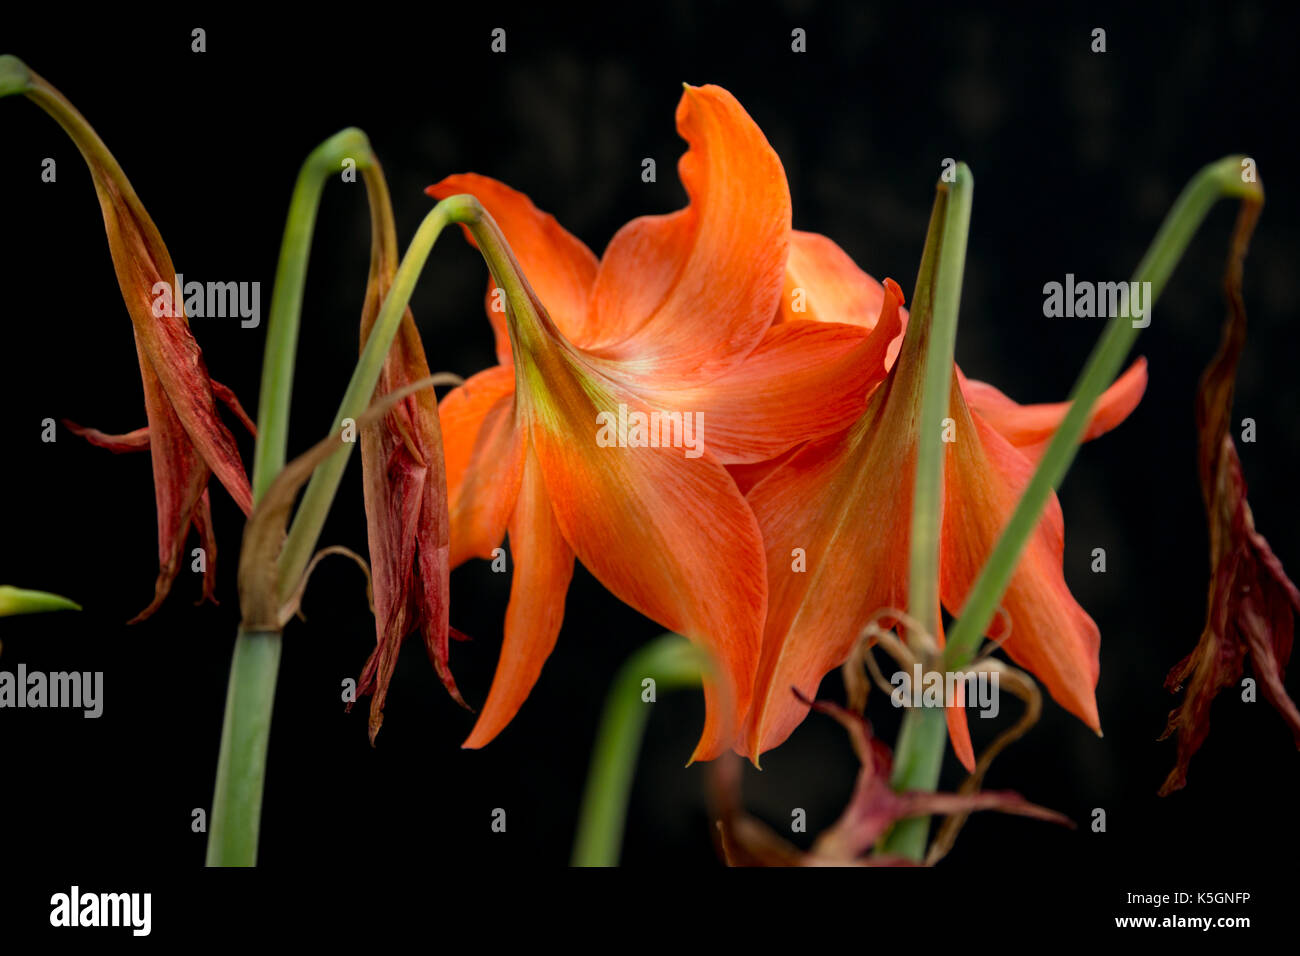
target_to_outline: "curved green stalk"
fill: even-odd
[[[1116,377],[1140,330],[1127,316],[1112,316],[1070,395],[1071,405],[965,602],[961,615],[949,633],[943,660],[944,670],[960,670],[973,659],[985,631],[989,626],[1027,542],[1050,495],[1067,473],[1095,402]],[[1134,273],[1133,282],[1151,282],[1151,304],[1160,294],[1211,206],[1220,198],[1239,198],[1251,202],[1263,202],[1262,186],[1242,179],[1243,156],[1230,156],[1203,168],[1182,191]],[[935,790],[946,741],[944,714],[940,709],[924,708],[908,710],[896,750],[894,787]],[[901,822],[881,844],[881,848],[917,860],[922,858],[928,819]]]
[[[966,601],[960,617],[949,636],[944,662],[948,669],[959,669],[972,659],[1006,589],[1023,550],[1052,491],[1057,488],[1072,463],[1095,402],[1117,376],[1141,329],[1125,316],[1112,316],[1070,394],[1071,404]],[[1230,156],[1203,168],[1187,185],[1174,204],[1132,277],[1134,282],[1151,282],[1150,304],[1157,299],[1210,208],[1221,198],[1234,198],[1263,203],[1262,185],[1242,181],[1242,156]]]
[[[919,622],[925,636],[939,631],[939,553],[943,505],[945,448],[942,438],[942,422],[949,414],[953,377],[954,349],[974,188],[972,173],[965,163],[957,164],[954,182],[939,184],[909,323],[925,321],[928,337],[918,425],[918,444],[909,557],[909,614]],[[911,708],[904,715],[891,783],[895,790],[935,789],[946,743],[946,723],[941,708]],[[881,839],[881,852],[919,860],[923,857],[929,826],[928,817],[903,820]]]
[[[320,200],[327,177],[342,170],[344,161],[351,158],[362,171],[373,165],[374,157],[367,136],[359,129],[347,128],[322,143],[306,158],[296,181],[288,213],[270,305],[258,411],[258,427],[252,477],[253,503],[258,501],[286,463],[290,401],[308,259]]]
[[[386,358],[420,274],[436,240],[446,226],[452,223],[476,224],[483,214],[482,206],[470,195],[456,195],[440,201],[424,219],[401,262],[361,354],[335,418],[335,427],[341,427],[345,419],[356,419],[370,404]],[[280,595],[285,598],[296,587],[310,560],[346,467],[353,444],[342,442],[340,450],[315,469],[292,523],[280,559]]]
[[[367,139],[362,131],[348,128],[320,145],[305,161],[295,186],[284,235],[269,319],[253,473],[253,492],[255,505],[285,464],[290,401],[307,261],[321,192],[327,177],[340,169],[345,158],[353,158],[364,173],[376,164]],[[282,637],[278,631],[241,629],[233,653],[210,825],[207,864],[217,866],[250,866],[256,863],[263,787]],[[355,369],[338,417],[358,417],[369,402],[419,273],[439,232],[447,222],[478,216],[479,205],[466,197],[452,197],[435,207],[416,236]],[[280,563],[279,586],[283,597],[293,590],[305,570],[342,475],[350,445],[344,444],[343,451],[317,469],[291,528]]]
[[[582,802],[572,858],[573,866],[617,866],[621,849],[628,802],[644,731],[651,707],[642,699],[644,679],[654,679],[656,694],[665,690],[699,686],[702,672],[702,656],[686,639],[674,634],[661,635],[640,649],[623,664],[610,687],[600,722]]]

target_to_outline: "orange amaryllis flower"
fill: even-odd
[[[402,642],[411,631],[420,630],[431,662],[451,697],[466,707],[449,669],[449,617],[449,524],[445,472],[438,406],[433,388],[419,390],[398,402],[383,419],[361,428],[361,454],[378,644],[366,664],[358,684],[358,694],[372,694],[368,728],[372,744],[382,723],[384,702]],[[361,325],[361,343],[364,347],[397,270],[397,241],[387,186],[377,164],[365,174],[372,208],[372,255]],[[376,393],[386,395],[429,377],[429,367],[412,314],[408,307],[382,369]]]
[[[162,308],[158,290],[175,288],[176,274],[164,242],[117,161],[81,114],[55,89],[13,57],[3,57],[0,66],[6,92],[21,92],[57,120],[75,143],[89,167],[102,212],[116,275],[133,327],[144,392],[148,427],[116,436],[66,423],[75,433],[116,452],[149,449],[152,455],[156,497],[160,567],[153,600],[133,621],[148,617],[162,604],[179,569],[186,536],[191,524],[198,531],[207,557],[202,597],[211,599],[215,580],[215,549],[207,487],[209,476],[214,473],[246,514],[251,513],[251,491],[233,435],[218,416],[217,399],[227,404],[251,432],[255,428],[230,390],[211,380],[181,304],[165,297],[169,307]]]
[[[474,556],[490,557],[508,530],[516,564],[500,662],[485,707],[465,746],[481,747],[499,733],[525,700],[556,640],[575,555],[614,595],[659,623],[704,645],[719,666],[706,685],[706,727],[693,757],[709,759],[731,746],[747,708],[766,604],[765,575],[758,526],[724,465],[767,460],[805,439],[844,426],[862,410],[863,398],[828,386],[872,361],[862,351],[863,329],[805,321],[773,326],[782,289],[791,214],[788,188],[779,160],[751,118],[727,91],[709,86],[685,89],[677,111],[677,128],[690,147],[678,167],[691,204],[674,214],[636,219],[619,231],[600,260],[523,195],[481,175],[452,176],[429,189],[435,197],[472,192],[496,220],[536,294],[533,302],[503,296],[491,285],[487,301],[500,363],[449,394],[441,404],[449,489],[452,567]]]
[[[784,741],[809,711],[791,688],[812,699],[822,676],[846,660],[862,628],[883,609],[907,607],[907,564],[921,382],[927,331],[912,322],[887,378],[873,393],[862,416],[846,430],[810,443],[787,457],[750,490],[747,497],[762,528],[767,551],[769,609],[754,696],[742,744],[753,758]],[[954,367],[940,566],[942,604],[957,613],[1032,472],[1035,461],[1067,406],[1019,406],[989,386],[965,380]],[[1063,527],[1059,505],[1053,497],[1003,599],[1005,614],[990,630],[998,638],[1010,621],[1005,647],[1010,656],[1041,679],[1057,701],[1096,730],[1100,728],[1093,691],[1098,677],[1098,630],[1070,594],[1062,575]],[[1146,385],[1145,363],[1140,359],[1099,401],[1086,436],[1092,438],[1118,423],[1134,408]],[[903,297],[896,283],[886,280],[874,337],[893,338]],[[974,761],[962,709],[948,710],[957,755],[970,768]],[[818,261],[814,255],[801,266],[811,301],[817,301]],[[825,272],[844,278],[844,262],[821,262]],[[801,548],[808,567],[791,558]]]

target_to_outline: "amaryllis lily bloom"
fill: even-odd
[[[486,300],[501,364],[473,377],[441,402],[451,520],[451,566],[474,556],[490,558],[508,529],[515,563],[503,650],[488,700],[465,746],[481,747],[499,733],[525,700],[557,638],[575,555],[614,595],[659,623],[705,646],[718,666],[706,685],[706,726],[693,758],[710,759],[732,745],[749,701],[767,601],[762,545],[753,515],[724,465],[767,461],[812,436],[844,426],[862,410],[862,396],[827,387],[832,381],[861,378],[863,329],[808,321],[774,324],[783,288],[791,215],[788,189],[781,163],[755,124],[728,92],[709,86],[685,89],[677,111],[677,128],[690,147],[678,167],[691,204],[674,214],[636,219],[619,231],[600,260],[526,197],[491,179],[471,174],[449,177],[428,190],[435,197],[471,192],[499,224],[535,296],[502,296],[491,286]]]
[[[176,287],[176,273],[163,240],[119,164],[86,120],[60,93],[14,58],[4,57],[5,91],[22,92],[59,122],[72,139],[88,165],[104,219],[112,261],[132,323],[144,392],[148,426],[119,436],[66,424],[93,443],[117,452],[149,449],[152,456],[157,508],[159,567],[154,599],[133,621],[148,617],[162,604],[180,567],[186,536],[191,525],[197,530],[207,556],[202,598],[211,598],[215,582],[215,548],[207,486],[210,475],[215,474],[247,516],[251,511],[251,491],[234,437],[218,415],[217,399],[226,404],[251,432],[255,428],[231,391],[210,378],[181,303],[168,301],[170,307],[158,308],[158,290]]]
[[[386,694],[404,638],[415,629],[421,631],[430,660],[451,696],[465,706],[449,667],[449,598],[449,524],[443,448],[436,397],[431,388],[417,391],[396,404],[382,420],[361,428],[361,453],[378,644],[360,676],[358,694],[372,694],[369,729],[372,744],[381,725]],[[397,269],[397,243],[389,198],[382,174],[376,170],[365,177],[372,206],[372,256],[361,325],[361,342],[364,347]],[[429,369],[414,318],[407,308],[381,373],[376,393],[386,395],[429,377]]]
[[[870,396],[865,412],[848,428],[795,450],[752,487],[747,496],[762,529],[767,552],[769,608],[754,694],[742,744],[753,758],[785,741],[809,709],[791,688],[811,700],[823,676],[846,660],[863,627],[884,609],[906,609],[909,538],[922,372],[927,338],[925,330],[912,321],[889,373]],[[1066,411],[1067,405],[1019,406],[992,387],[965,379],[954,367],[940,562],[940,595],[943,605],[956,614],[1015,506],[1040,453]],[[1006,637],[1006,653],[1044,682],[1056,700],[1095,730],[1100,728],[1094,694],[1098,673],[1099,630],[1070,594],[1062,575],[1063,525],[1059,504],[1053,496],[1002,600],[1003,611],[989,631],[993,638]],[[855,283],[867,298],[877,283],[837,256],[838,249],[817,242],[796,268],[811,301],[834,301],[834,291]],[[1117,424],[1135,407],[1146,385],[1145,363],[1140,359],[1098,402],[1085,437],[1092,438]],[[878,352],[886,354],[901,323],[902,290],[891,280],[885,280],[873,338]],[[948,710],[956,753],[969,768],[975,762],[960,707]],[[818,296],[819,277],[827,276],[827,291]],[[807,561],[792,560],[797,548]]]

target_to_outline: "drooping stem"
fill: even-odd
[[[432,209],[421,224],[398,268],[394,280],[363,349],[335,418],[335,426],[340,428],[346,419],[355,420],[370,403],[387,355],[397,332],[419,276],[438,237],[447,225],[453,223],[476,224],[484,213],[477,200],[467,194],[445,198]],[[310,560],[347,463],[353,443],[341,442],[339,450],[315,470],[292,522],[280,559],[281,598],[287,597],[297,584]]]
[[[344,159],[353,159],[363,174],[376,165],[367,140],[360,130],[348,129],[327,140],[310,155],[301,170],[290,205],[269,317],[253,475],[255,505],[285,465],[290,399],[309,248],[321,191],[328,175],[341,169]],[[231,669],[210,825],[208,865],[250,866],[256,863],[263,785],[282,639],[279,631],[241,629],[237,637]],[[438,234],[447,222],[474,215],[477,204],[454,196],[435,207],[417,235],[355,369],[339,413],[338,419],[359,417],[369,401],[419,273]],[[317,469],[289,533],[280,563],[277,586],[283,599],[294,590],[306,568],[340,481],[350,444],[342,443],[342,451]]]
[[[645,726],[652,706],[645,699],[647,678],[654,680],[654,692],[700,685],[702,666],[700,653],[685,639],[675,634],[664,634],[638,650],[621,667],[610,687],[600,721],[582,803],[572,858],[573,866],[617,866],[621,850],[628,802]]]
[[[1071,393],[1070,406],[973,587],[949,638],[944,658],[947,669],[959,669],[973,658],[981,639],[990,624],[1031,533],[1037,525],[1049,496],[1060,484],[1072,462],[1096,401],[1115,379],[1142,328],[1150,322],[1150,306],[1158,298],[1195,233],[1213,204],[1221,198],[1240,198],[1248,202],[1263,203],[1262,184],[1243,180],[1243,156],[1230,156],[1203,168],[1187,185],[1174,204],[1132,277],[1134,282],[1150,282],[1149,309],[1139,324],[1122,314],[1111,317]]]
[[[1116,377],[1139,332],[1150,320],[1149,306],[1156,300],[1211,206],[1220,198],[1240,198],[1247,202],[1263,202],[1261,184],[1243,178],[1244,156],[1231,156],[1203,168],[1180,194],[1134,274],[1133,282],[1151,282],[1147,314],[1138,325],[1129,316],[1112,316],[1070,395],[1072,403],[965,602],[961,615],[949,633],[942,666],[948,671],[960,670],[973,659],[983,634],[989,626],[1027,542],[1050,495],[1067,473],[1095,402]],[[895,753],[895,787],[934,790],[946,742],[942,711],[933,707],[908,711]],[[899,824],[881,848],[920,860],[928,819]]]
[[[375,162],[368,139],[360,129],[348,128],[320,144],[305,160],[295,185],[284,232],[270,306],[258,410],[258,429],[251,486],[256,504],[286,462],[290,402],[302,306],[311,241],[323,189],[328,176],[342,171],[348,159],[364,172]]]
[[[965,163],[959,163],[952,183],[940,182],[918,278],[909,325],[920,320],[927,337],[918,427],[918,446],[910,539],[908,611],[921,626],[923,634],[910,635],[928,654],[935,649],[924,645],[939,628],[939,560],[944,488],[944,463],[943,420],[949,415],[956,331],[973,196],[973,176]],[[941,708],[911,708],[904,716],[891,783],[895,790],[935,789],[946,742],[946,725]],[[918,860],[923,857],[929,824],[928,817],[901,821],[881,840],[881,851]]]

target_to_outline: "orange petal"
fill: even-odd
[[[714,675],[704,681],[706,724],[692,759],[711,759],[732,746],[748,703],[766,604],[761,539],[753,516],[724,467],[707,452],[692,458],[681,447],[600,447],[598,413],[617,415],[618,404],[628,405],[628,414],[646,410],[630,392],[579,369],[561,349],[538,356],[545,366],[527,371],[537,390],[521,402],[529,419],[532,445],[542,470],[558,524],[580,560],[613,595],[665,627],[701,644],[713,657]]]
[[[523,464],[521,434],[515,430],[515,370],[500,366],[482,371],[446,395],[439,407],[446,467],[450,521],[450,566],[454,568],[472,557],[491,558],[493,550],[501,545],[519,490]]]
[[[955,685],[956,700],[945,707],[945,717],[954,752],[965,769],[970,773],[975,773],[976,763],[966,712],[965,683],[960,682]],[[943,647],[945,643],[942,613],[940,609],[936,616],[938,624],[935,636],[939,647]]]
[[[564,229],[552,215],[540,211],[527,196],[491,178],[471,173],[449,176],[425,191],[439,200],[462,192],[474,195],[498,224],[534,290],[565,337],[580,346],[592,338],[588,323],[588,296],[598,268],[596,257],[582,242]],[[499,362],[510,365],[511,353],[503,303],[500,310],[494,308],[493,286],[490,282],[487,303],[487,312],[495,333]],[[465,236],[474,244],[466,229]]]
[[[860,269],[846,253],[831,239],[816,233],[792,231],[783,291],[776,319],[777,323],[803,320],[850,324],[870,330],[874,328],[884,303],[885,286]],[[891,367],[901,345],[901,336],[897,336],[888,352],[887,363]],[[901,312],[902,324],[906,325],[907,311]]]
[[[510,521],[510,545],[515,565],[500,657],[488,699],[464,747],[474,749],[486,745],[509,723],[531,691],[548,656],[554,648],[563,617],[565,598],[573,572],[573,554],[555,521],[536,457],[525,453],[517,505]]]
[[[907,550],[915,457],[900,417],[881,414],[892,379],[882,386],[859,424],[837,436],[806,445],[751,490],[747,498],[763,531],[769,587],[769,606],[754,693],[743,742],[744,752],[753,758],[783,742],[806,715],[823,676],[846,660],[866,623],[881,609],[907,607]]]
[[[757,126],[731,94],[718,86],[686,87],[677,110],[678,132],[691,146],[678,165],[691,204],[674,214],[636,219],[618,231],[602,258],[591,296],[596,335],[585,346],[623,367],[624,373],[666,388],[705,382],[731,369],[756,347],[773,320],[781,292],[791,221],[790,199],[783,166]]]
[[[751,464],[734,464],[726,466],[728,472],[735,482],[740,493],[747,496],[750,490],[798,452],[802,445],[793,448],[775,458]]]
[[[1012,628],[1003,646],[1010,657],[1041,680],[1058,702],[1094,730],[1101,731],[1094,694],[1099,675],[1099,632],[1094,622],[1073,598],[1063,578],[1063,520],[1059,502],[1053,493],[1038,528],[1034,531],[1000,604]],[[949,445],[943,519],[940,585],[942,602],[954,614],[960,614],[962,605],[1034,470],[1032,462],[978,415],[968,413],[955,387],[953,407],[958,439]],[[990,630],[990,636],[999,637],[1005,625],[1000,615]]]
[[[993,386],[963,377],[961,383],[963,393],[972,411],[977,413],[1032,462],[1038,462],[1070,406],[1070,402],[1020,405]],[[1082,440],[1087,441],[1104,434],[1118,425],[1135,409],[1143,394],[1147,383],[1147,361],[1140,356],[1099,398],[1094,407]]]
[[[674,390],[640,390],[651,403],[701,414],[708,449],[725,464],[753,464],[777,457],[803,441],[813,440],[845,429],[864,412],[868,395],[886,375],[885,354],[901,328],[899,309],[903,293],[890,278],[890,293],[882,300],[879,332],[867,333],[853,326],[802,321],[784,323],[770,329],[757,349],[736,368],[706,385]]]

